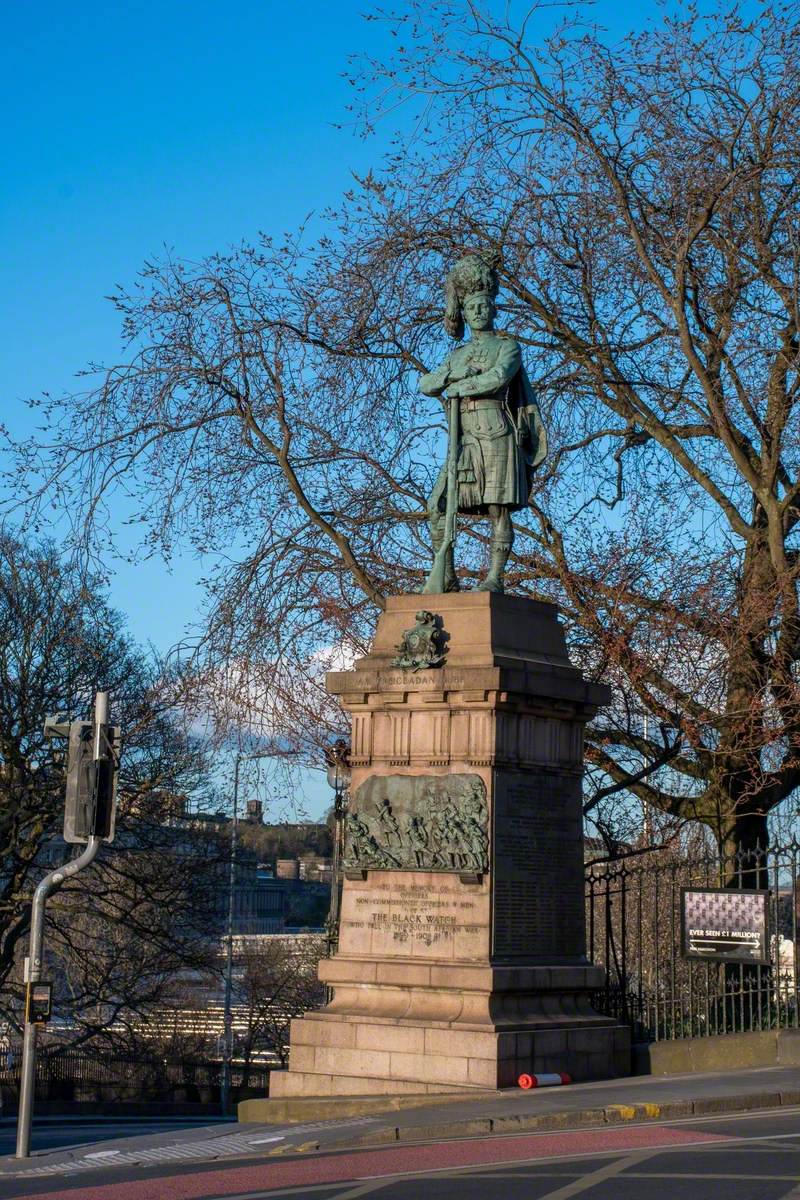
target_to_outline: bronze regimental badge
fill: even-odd
[[[404,632],[397,648],[398,654],[392,661],[393,666],[413,671],[441,666],[445,661],[447,636],[442,627],[442,618],[426,610],[420,610],[415,614],[416,624],[412,628]]]

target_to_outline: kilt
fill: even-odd
[[[461,437],[458,464],[458,510],[463,513],[486,514],[489,505],[505,505],[514,510],[527,506],[530,486],[526,461],[521,451],[505,405],[500,398],[486,397],[460,400]],[[446,506],[447,468],[445,462],[430,497],[429,508],[443,512]]]

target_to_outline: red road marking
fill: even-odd
[[[541,1159],[562,1155],[735,1141],[734,1137],[669,1127],[634,1126],[630,1128],[577,1131],[550,1135],[521,1135],[359,1151],[283,1161],[267,1160],[255,1166],[206,1169],[193,1174],[144,1179],[86,1187],[77,1182],[69,1189],[26,1196],[26,1200],[156,1200],[199,1200],[260,1190],[266,1191],[414,1172]]]

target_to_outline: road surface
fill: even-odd
[[[234,1200],[270,1200],[281,1196],[318,1200],[353,1200],[375,1196],[383,1200],[564,1200],[577,1196],[598,1200],[800,1200],[800,1108],[561,1132],[449,1139],[371,1148],[304,1153],[287,1137],[286,1154],[281,1154],[281,1135],[273,1133],[275,1143],[223,1161],[146,1166],[104,1164],[37,1178],[2,1178],[0,1192],[4,1199],[20,1196],[42,1200]]]

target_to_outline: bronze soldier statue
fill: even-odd
[[[425,395],[444,397],[451,402],[449,459],[441,471],[428,503],[432,544],[437,557],[423,591],[456,591],[459,586],[454,566],[453,547],[456,512],[488,517],[492,526],[490,570],[479,589],[500,592],[504,591],[504,572],[514,539],[510,514],[528,505],[533,470],[547,455],[546,431],[522,362],[520,343],[494,328],[495,302],[499,287],[496,269],[474,253],[457,261],[446,281],[445,328],[456,340],[463,337],[465,320],[472,334],[469,341],[456,347],[436,370],[421,377],[419,387]]]

